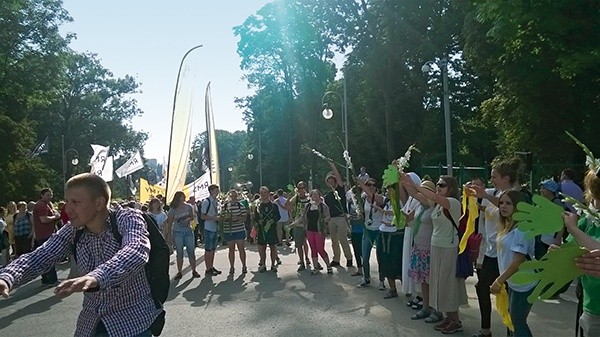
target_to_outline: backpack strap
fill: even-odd
[[[459,229],[451,215],[449,211],[449,210],[446,209],[442,207],[443,211],[443,213],[451,222],[453,226],[456,230],[459,236],[459,240],[463,239],[462,238],[462,235],[459,230]],[[454,235],[453,237],[452,241],[454,239]]]
[[[119,231],[118,226],[116,215],[116,212],[112,210],[109,210],[109,214],[111,229],[111,231],[114,237],[119,244],[120,245],[122,244],[122,240],[123,238]]]
[[[207,215],[211,205],[211,201],[209,196],[206,200],[208,201],[208,206],[207,204],[206,212],[204,212],[204,215]]]

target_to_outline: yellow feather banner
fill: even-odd
[[[463,188],[462,201],[462,210],[464,215],[468,211],[468,217],[465,232],[463,235],[459,244],[459,254],[464,252],[466,248],[469,237],[474,233],[475,229],[475,221],[479,214],[479,208],[475,196],[470,193],[467,188]]]
[[[514,331],[514,327],[509,313],[509,300],[507,290],[505,284],[502,283],[500,293],[496,294],[496,307],[501,317],[503,324],[508,327],[509,330]]]

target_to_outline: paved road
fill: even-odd
[[[420,321],[411,321],[410,316],[415,312],[406,306],[404,297],[383,300],[384,293],[375,288],[357,289],[358,278],[349,275],[353,272],[344,268],[334,268],[334,274],[311,276],[308,271],[297,273],[297,258],[289,248],[284,249],[282,255],[283,264],[277,273],[269,272],[260,274],[256,272],[258,257],[255,246],[250,246],[248,256],[249,273],[245,275],[240,274],[239,260],[235,276],[226,276],[228,269],[227,251],[220,248],[216,255],[216,267],[224,271],[221,276],[192,279],[188,269],[180,282],[174,281],[167,304],[167,323],[162,336],[331,336],[441,336],[432,326]],[[39,278],[14,291],[9,299],[0,301],[0,336],[72,336],[83,297],[77,294],[61,301],[54,297],[51,289],[43,289]],[[557,300],[536,303],[528,319],[535,336],[558,337],[574,336],[575,300],[572,289]],[[464,331],[455,335],[470,336],[479,329],[479,316],[474,286],[475,278],[467,280],[470,304],[461,309]],[[505,329],[501,324],[498,314],[493,312],[493,336],[505,336]],[[59,266],[59,277],[63,279],[69,277],[70,267],[66,264]],[[197,248],[197,256],[202,255],[202,250]],[[375,262],[372,274],[377,275]],[[172,262],[172,276],[176,268]],[[332,250],[327,242],[328,252]],[[203,265],[198,271],[204,271]]]

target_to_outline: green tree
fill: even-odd
[[[575,132],[585,142],[598,150],[597,146],[593,141],[600,118],[597,112],[600,71],[600,44],[594,36],[599,35],[598,14],[600,7],[598,2],[564,0],[546,2],[490,1],[474,1],[466,7],[467,15],[465,35],[465,56],[480,73],[487,74],[495,79],[494,91],[482,105],[483,116],[494,123],[499,133],[497,142],[499,150],[506,155],[518,150],[531,150],[540,161],[580,161],[582,157],[576,147],[564,134],[564,130]]]
[[[217,148],[219,155],[219,162],[221,182],[213,182],[220,185],[221,189],[224,191],[234,186],[236,182],[236,175],[239,171],[244,159],[245,154],[244,147],[244,143],[247,137],[245,131],[236,131],[232,133],[225,130],[216,130]],[[209,150],[206,150],[207,142],[207,132],[203,132],[196,136],[193,142],[192,149],[190,156],[190,169],[185,183],[191,183],[202,175],[208,167],[204,167],[204,155]],[[227,168],[232,168],[231,173]]]

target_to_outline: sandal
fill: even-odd
[[[431,309],[423,309],[425,308],[421,309],[416,313],[411,316],[411,319],[414,320],[418,320],[426,318],[430,316],[431,314]]]
[[[445,318],[443,316],[440,312],[434,311],[432,311],[432,312],[425,320],[426,323],[436,323],[441,321]]]
[[[389,299],[393,298],[398,297],[398,295],[397,291],[390,290],[383,298],[385,299]]]
[[[420,301],[417,303],[413,303],[411,307],[414,310],[421,310],[423,307],[423,303],[424,302]]]
[[[179,272],[175,275],[175,279],[178,280],[182,278],[182,274],[183,273]]]
[[[193,278],[200,278],[201,276],[197,271],[193,271],[192,274]]]

